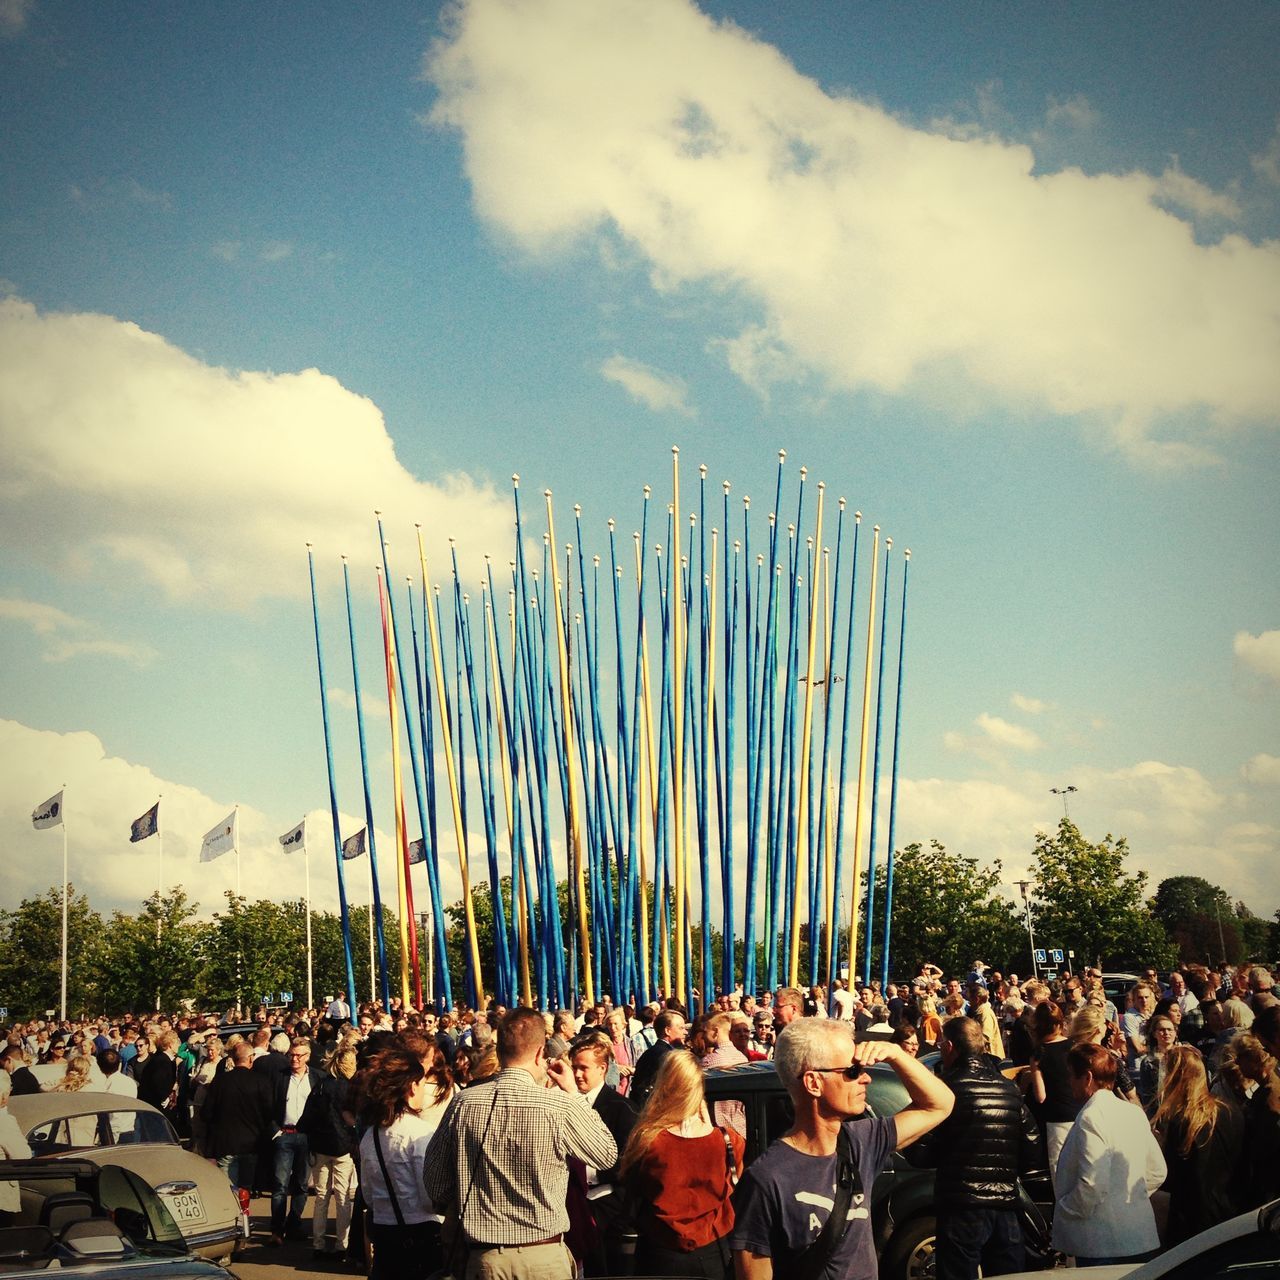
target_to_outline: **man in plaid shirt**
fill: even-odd
[[[543,1016],[535,1010],[517,1009],[507,1014],[497,1030],[497,1050],[502,1069],[495,1078],[465,1089],[451,1105],[425,1153],[425,1188],[441,1212],[455,1212],[468,1248],[465,1280],[572,1280],[576,1269],[563,1237],[570,1227],[566,1204],[569,1155],[597,1168],[611,1168],[619,1154],[614,1140],[601,1118],[577,1091],[569,1064],[545,1060],[546,1030]]]

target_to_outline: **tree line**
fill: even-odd
[[[307,998],[306,911],[302,901],[247,900],[232,893],[210,920],[199,919],[199,905],[181,886],[148,897],[137,914],[116,911],[104,917],[73,887],[68,898],[69,1010],[96,1013],[178,1008],[184,1000],[204,1008],[249,1007],[289,992],[297,1005]],[[1280,911],[1268,922],[1201,876],[1167,877],[1149,894],[1147,873],[1128,869],[1129,849],[1123,837],[1090,842],[1065,818],[1054,833],[1037,832],[1029,892],[1031,922],[1037,947],[1074,953],[1074,967],[1097,963],[1119,971],[1143,966],[1276,960],[1280,953]],[[895,855],[890,968],[892,976],[912,976],[926,960],[953,974],[966,974],[975,959],[1025,975],[1031,971],[1026,911],[1020,898],[1010,902],[999,861],[984,866],[935,842],[909,844]],[[0,913],[0,1001],[15,1016],[32,1016],[57,1007],[60,978],[61,890],[53,888]],[[340,918],[335,912],[311,911],[314,993],[317,1001],[346,987]],[[369,908],[357,907],[350,911],[355,982],[360,999],[370,995]],[[472,887],[483,966],[492,965],[494,927],[487,883]],[[447,938],[453,974],[464,974],[463,902],[448,906]],[[393,910],[383,907],[388,972],[399,975],[399,921]],[[884,943],[881,906],[872,931],[872,975],[879,974]],[[887,876],[882,865],[876,871],[876,903],[883,904]],[[801,973],[808,974],[808,929],[802,932]],[[425,988],[427,935],[420,930],[419,943]],[[566,911],[567,885],[560,885],[561,909]],[[692,955],[701,954],[695,925]],[[494,976],[483,974],[488,991]],[[851,972],[861,971],[861,954]]]

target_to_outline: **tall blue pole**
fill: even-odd
[[[347,559],[343,555],[342,560],[353,677],[353,685],[362,773],[363,792],[370,863],[377,957],[383,1008],[390,1009],[389,981],[387,972],[381,895],[377,865],[375,829],[368,765],[368,758],[361,697],[361,689]]]
[[[342,844],[327,699],[327,685],[325,677],[312,546],[308,543],[307,548],[319,685],[335,851],[336,870],[347,981],[347,994],[349,1006],[354,1010],[357,1004],[356,988],[352,955],[349,914],[342,854]]]
[[[898,786],[898,775],[905,651],[905,628],[908,578],[911,553],[909,549],[905,552],[904,561],[894,733],[892,749],[890,810],[888,829],[888,842],[882,964],[882,990],[886,990],[889,980],[896,823],[896,806]]]
[[[874,917],[877,821],[882,732],[885,655],[885,641],[888,609],[891,538],[886,538],[884,554],[885,559],[879,642],[875,731],[869,832],[867,905],[863,971],[870,981],[872,957],[872,940]]]

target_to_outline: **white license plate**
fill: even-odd
[[[203,1223],[207,1220],[201,1197],[198,1191],[181,1192],[164,1195],[165,1203],[178,1226]]]

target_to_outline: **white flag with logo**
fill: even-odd
[[[284,848],[286,852],[294,852],[303,848],[305,841],[305,819],[293,829],[279,837],[279,842]]]
[[[63,793],[61,789],[57,794],[35,809],[32,813],[33,826],[37,829],[44,829],[63,824]]]
[[[238,847],[238,810],[234,810],[227,818],[204,835],[199,860],[205,862],[211,861],[225,853]]]

